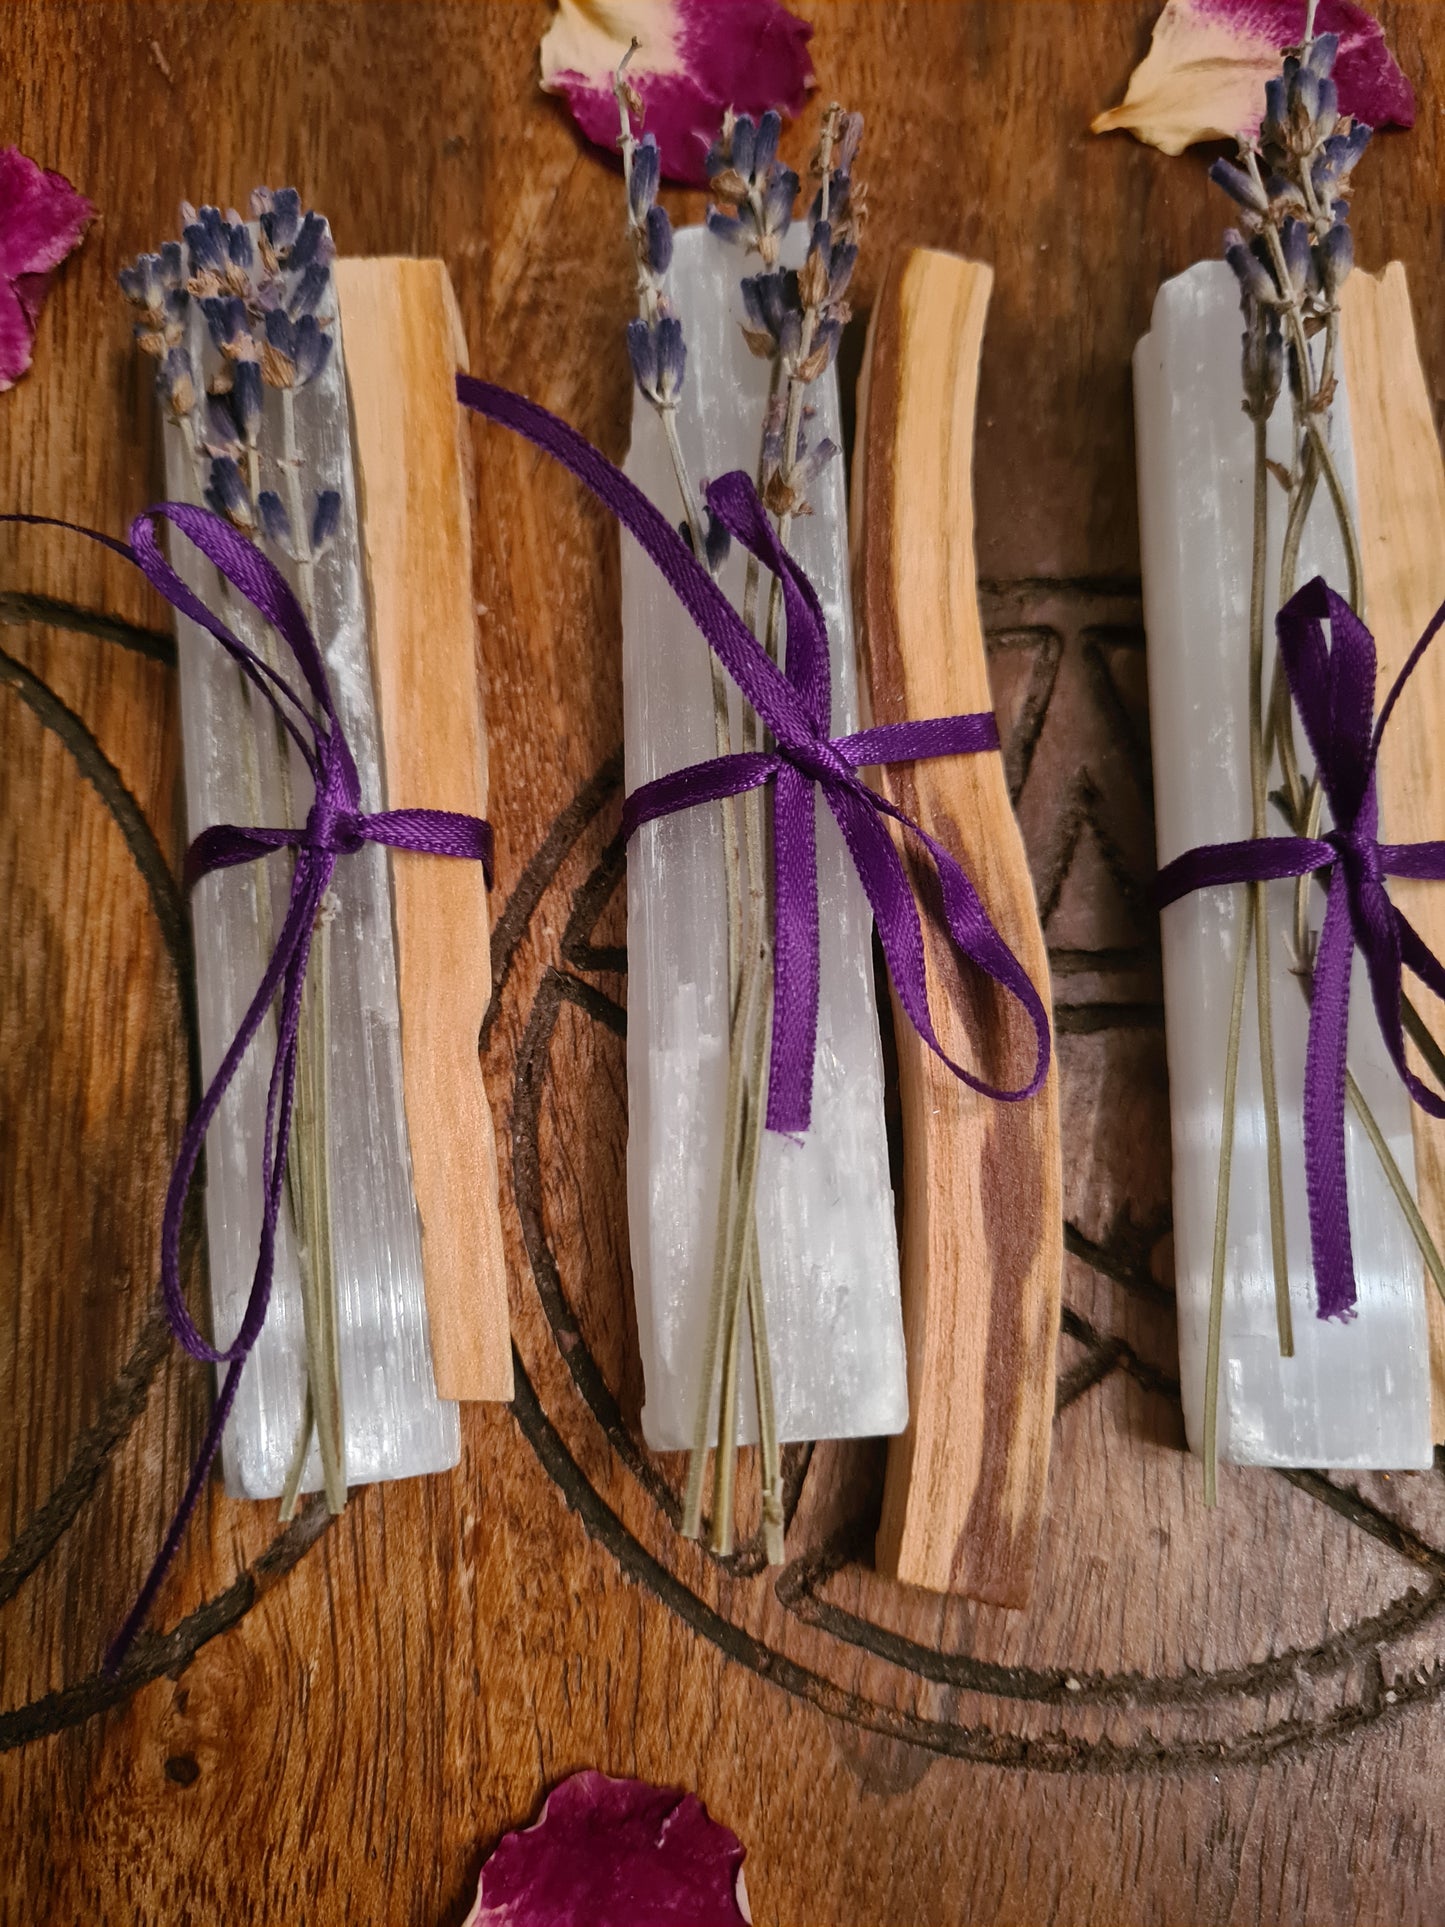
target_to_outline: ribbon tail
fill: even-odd
[[[281,848],[295,846],[301,842],[303,833],[296,829],[281,830],[216,823],[200,831],[188,847],[184,860],[183,883],[188,892],[203,877],[221,869],[237,866],[266,857]]]
[[[1316,960],[1308,1033],[1304,1090],[1304,1141],[1308,1206],[1319,1317],[1352,1318],[1357,1296],[1348,1205],[1345,1127],[1349,998],[1354,941],[1343,865],[1332,878]]]
[[[812,782],[786,763],[778,770],[774,799],[775,918],[773,1030],[766,1123],[769,1130],[791,1136],[808,1131],[810,1121],[819,1006],[820,969],[815,800]]]
[[[971,1089],[996,1101],[1024,1101],[1038,1092],[1047,1077],[1053,1051],[1048,1013],[1025,969],[997,931],[962,868],[943,846],[882,796],[861,786],[855,791],[829,787],[828,798],[845,836],[875,915],[879,934],[896,994],[914,1028],[945,1065]],[[1033,1070],[1027,1082],[1013,1088],[994,1085],[953,1060],[944,1049],[932,1024],[922,924],[902,858],[880,817],[889,816],[923,844],[934,864],[943,900],[944,924],[957,952],[980,968],[1022,1006],[1034,1030],[1036,1050]]]
[[[233,1045],[187,1131],[168,1191],[163,1242],[162,1279],[170,1322],[188,1351],[211,1362],[226,1362],[228,1368],[184,1492],[156,1558],[125,1621],[105,1655],[103,1670],[113,1678],[142,1627],[177,1553],[216,1456],[238,1389],[241,1375],[265,1319],[273,1279],[275,1227],[280,1206],[293,1103],[300,1003],[315,913],[331,870],[324,864],[314,877],[308,874],[303,855],[294,880],[292,901],[276,951]],[[178,1224],[205,1129],[272,997],[283,968],[285,983],[278,1052],[268,1087],[263,1154],[263,1216],[256,1268],[240,1330],[230,1346],[220,1351],[201,1339],[180,1294],[178,1262],[172,1270],[165,1235],[174,1209]]]
[[[193,1512],[211,1469],[234,1402],[245,1358],[231,1361],[215,1402],[207,1429],[184,1493],[160,1549],[125,1620],[105,1654],[102,1670],[106,1677],[114,1678],[145,1622],[166,1575],[177,1554]]]
[[[258,1032],[284,978],[302,936],[308,931],[309,892],[294,887],[291,901],[278,943],[231,1045],[186,1128],[169,1183],[162,1223],[161,1282],[168,1318],[176,1337],[191,1355],[207,1363],[229,1362],[231,1352],[213,1348],[196,1326],[186,1305],[180,1277],[180,1234],[183,1212],[207,1129],[234,1078],[244,1056]]]

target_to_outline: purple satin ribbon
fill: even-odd
[[[636,486],[563,421],[508,390],[459,374],[457,396],[471,409],[518,432],[572,472],[644,548],[773,738],[773,749],[717,757],[647,783],[626,800],[622,827],[627,838],[647,821],[772,783],[774,787],[775,951],[774,1017],[767,1127],[790,1135],[806,1131],[810,1117],[819,996],[819,931],[813,787],[818,786],[837,823],[872,909],[898,999],[925,1042],[967,1086],[995,1100],[1018,1101],[1036,1094],[1048,1074],[1051,1048],[1048,1015],[1027,973],[992,924],[965,872],[945,848],[856,774],[859,767],[999,749],[996,719],[989,712],[879,727],[831,738],[831,683],[825,618],[808,577],[781,545],[748,477],[738,470],[709,484],[706,502],[719,523],[781,581],[786,621],[786,665],[776,666],[676,530]],[[945,923],[956,948],[1022,1004],[1033,1025],[1037,1053],[1031,1078],[1017,1089],[993,1086],[948,1058],[934,1032],[928,1001],[923,934],[914,888],[883,819],[893,819],[926,850],[938,875]]]
[[[1345,1118],[1349,988],[1355,948],[1364,956],[1377,1017],[1390,1057],[1415,1102],[1432,1117],[1445,1117],[1445,1099],[1422,1082],[1407,1065],[1401,1005],[1405,969],[1445,997],[1445,967],[1388,897],[1386,876],[1445,881],[1445,841],[1397,845],[1378,842],[1377,762],[1383,731],[1409,678],[1445,620],[1445,605],[1436,613],[1392,685],[1376,722],[1374,712],[1377,663],[1374,637],[1343,600],[1318,577],[1295,593],[1276,618],[1280,657],[1335,826],[1322,838],[1276,836],[1194,848],[1164,867],[1155,886],[1161,908],[1198,889],[1330,871],[1326,908],[1315,963],[1304,1085],[1304,1135],[1310,1229],[1320,1317],[1352,1317],[1357,1295],[1346,1187]],[[1325,644],[1324,620],[1331,627],[1331,644]]]
[[[162,1224],[161,1280],[168,1321],[181,1346],[198,1360],[228,1367],[186,1489],[159,1552],[130,1613],[106,1655],[105,1670],[114,1673],[144,1622],[210,1471],[246,1361],[264,1324],[272,1288],[275,1240],[292,1118],[302,994],[315,924],[337,860],[373,842],[404,850],[481,861],[490,886],[493,839],[488,823],[460,813],[419,808],[362,813],[358,775],[335,708],[322,657],[292,590],[276,567],[252,544],[211,511],[183,504],[161,504],[134,519],[129,546],[103,534],[40,516],[5,516],[3,520],[74,529],[134,563],[166,600],[219,641],[269,706],[306,763],[314,784],[314,799],[304,827],[275,829],[219,824],[201,831],[186,853],[184,877],[187,890],[206,874],[291,848],[296,852],[288,910],[266,970],[229,1049],[186,1128],[169,1183]],[[207,1128],[279,992],[281,1000],[276,1057],[268,1086],[263,1147],[263,1213],[256,1269],[240,1329],[229,1347],[217,1348],[198,1329],[185,1302],[180,1271],[180,1236],[183,1211]],[[233,635],[177,575],[159,549],[153,520],[160,516],[182,532],[283,638],[314,702],[315,714],[293,686]]]

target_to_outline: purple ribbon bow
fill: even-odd
[[[856,774],[862,766],[999,749],[996,719],[989,712],[877,727],[838,738],[831,737],[831,684],[825,619],[811,582],[780,543],[749,478],[738,470],[708,486],[707,503],[718,522],[781,581],[786,619],[786,666],[777,666],[676,531],[642,492],[566,423],[511,392],[462,374],[456,388],[463,404],[519,433],[567,467],[638,541],[660,571],[774,739],[770,750],[721,756],[665,775],[631,794],[623,811],[624,836],[661,816],[774,783],[773,839],[776,888],[774,1016],[767,1127],[788,1134],[806,1131],[810,1117],[819,992],[819,934],[813,786],[818,786],[838,825],[872,909],[893,982],[909,1019],[933,1051],[971,1088],[991,1098],[1016,1102],[1037,1093],[1048,1072],[1051,1048],[1048,1015],[1029,976],[993,925],[963,869],[944,847]],[[1028,1083],[1012,1089],[993,1086],[948,1058],[935,1034],[929,1010],[922,929],[913,887],[883,818],[897,822],[926,849],[938,876],[946,926],[958,950],[1021,1003],[1033,1024],[1037,1049]]]
[[[1445,881],[1445,841],[1397,845],[1378,842],[1377,766],[1381,737],[1403,688],[1445,620],[1445,605],[1437,611],[1389,690],[1377,721],[1373,719],[1377,663],[1374,639],[1346,602],[1317,577],[1294,594],[1276,618],[1280,657],[1335,826],[1322,838],[1279,836],[1197,847],[1163,867],[1155,887],[1161,908],[1198,889],[1330,871],[1326,908],[1315,964],[1305,1070],[1304,1131],[1309,1219],[1320,1317],[1349,1318],[1357,1298],[1346,1187],[1345,1116],[1349,992],[1354,950],[1364,956],[1377,1018],[1392,1061],[1415,1102],[1431,1116],[1445,1118],[1445,1099],[1420,1081],[1406,1061],[1401,1005],[1405,969],[1445,997],[1445,968],[1387,895],[1386,876]],[[1328,646],[1322,629],[1328,618],[1332,644]]]
[[[130,546],[92,530],[76,529],[135,564],[166,600],[209,633],[232,656],[299,751],[314,782],[314,799],[304,827],[278,829],[220,824],[201,831],[187,851],[183,879],[188,890],[204,875],[291,848],[296,852],[288,909],[265,972],[227,1053],[186,1128],[169,1183],[162,1224],[161,1280],[168,1321],[181,1346],[196,1359],[228,1368],[190,1478],[161,1548],[130,1613],[106,1655],[106,1671],[114,1672],[142,1625],[181,1539],[217,1451],[246,1360],[264,1324],[272,1288],[275,1238],[291,1127],[302,995],[315,923],[338,859],[374,842],[409,851],[478,860],[491,884],[493,837],[487,822],[463,814],[422,808],[362,813],[357,771],[336,711],[320,652],[298,602],[278,569],[231,526],[205,508],[163,503],[144,512],[132,522]],[[241,1327],[229,1347],[214,1347],[197,1327],[185,1302],[180,1272],[180,1239],[183,1211],[208,1126],[279,991],[281,1000],[277,1050],[267,1092],[262,1168],[263,1212],[256,1268]],[[159,549],[153,520],[159,516],[181,531],[283,638],[314,702],[315,713],[292,685],[234,636],[177,575]],[[48,517],[16,516],[2,519],[73,529]]]

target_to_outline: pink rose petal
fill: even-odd
[[[35,324],[55,270],[78,244],[96,210],[60,173],[45,171],[14,147],[0,148],[0,392],[11,387],[30,367]]]
[[[1124,129],[1171,155],[1196,142],[1256,132],[1262,115],[1265,82],[1279,71],[1282,48],[1300,42],[1305,26],[1306,0],[1168,0],[1154,27],[1149,53],[1131,75],[1124,102],[1093,120],[1094,133]],[[1377,127],[1414,125],[1414,92],[1388,49],[1380,23],[1350,0],[1319,0],[1315,32],[1339,34],[1340,46],[1333,72],[1341,111]]]
[[[756,117],[771,108],[796,117],[814,80],[807,44],[813,29],[774,0],[559,0],[558,11],[541,43],[542,87],[564,96],[581,132],[596,145],[616,149],[619,116],[612,88],[613,75],[634,37],[640,43],[627,72],[644,105],[644,127],[657,136],[665,177],[697,186],[706,185],[704,159],[727,107]]]
[[[464,1927],[746,1927],[750,1922],[742,1873],[744,1850],[734,1834],[711,1819],[696,1796],[585,1770],[560,1783],[548,1796],[533,1827],[506,1835],[482,1869],[476,1904]]]

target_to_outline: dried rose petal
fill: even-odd
[[[657,137],[665,177],[698,186],[706,184],[704,159],[727,107],[757,117],[771,107],[791,117],[800,113],[814,74],[807,44],[813,29],[774,0],[574,0],[559,0],[558,12],[541,43],[542,88],[563,95],[586,138],[609,149],[617,145],[618,111],[613,93],[613,75],[634,37],[640,45],[626,72],[643,103],[645,127]]]
[[[733,1833],[713,1820],[696,1796],[585,1770],[560,1783],[548,1796],[533,1827],[506,1835],[482,1869],[476,1904],[464,1927],[745,1927],[750,1921],[742,1872],[745,1851]]]
[[[1149,52],[1132,74],[1123,104],[1098,115],[1091,125],[1096,134],[1123,128],[1172,156],[1195,142],[1255,133],[1262,117],[1265,82],[1279,71],[1281,50],[1300,41],[1305,26],[1306,0],[1168,0],[1154,28]],[[1333,71],[1341,111],[1377,127],[1414,125],[1414,92],[1386,46],[1381,24],[1349,0],[1319,0],[1315,32],[1338,34],[1341,43]]]
[[[96,210],[60,173],[45,171],[14,147],[0,148],[0,392],[13,386],[30,367],[36,321],[55,270],[80,241]]]

